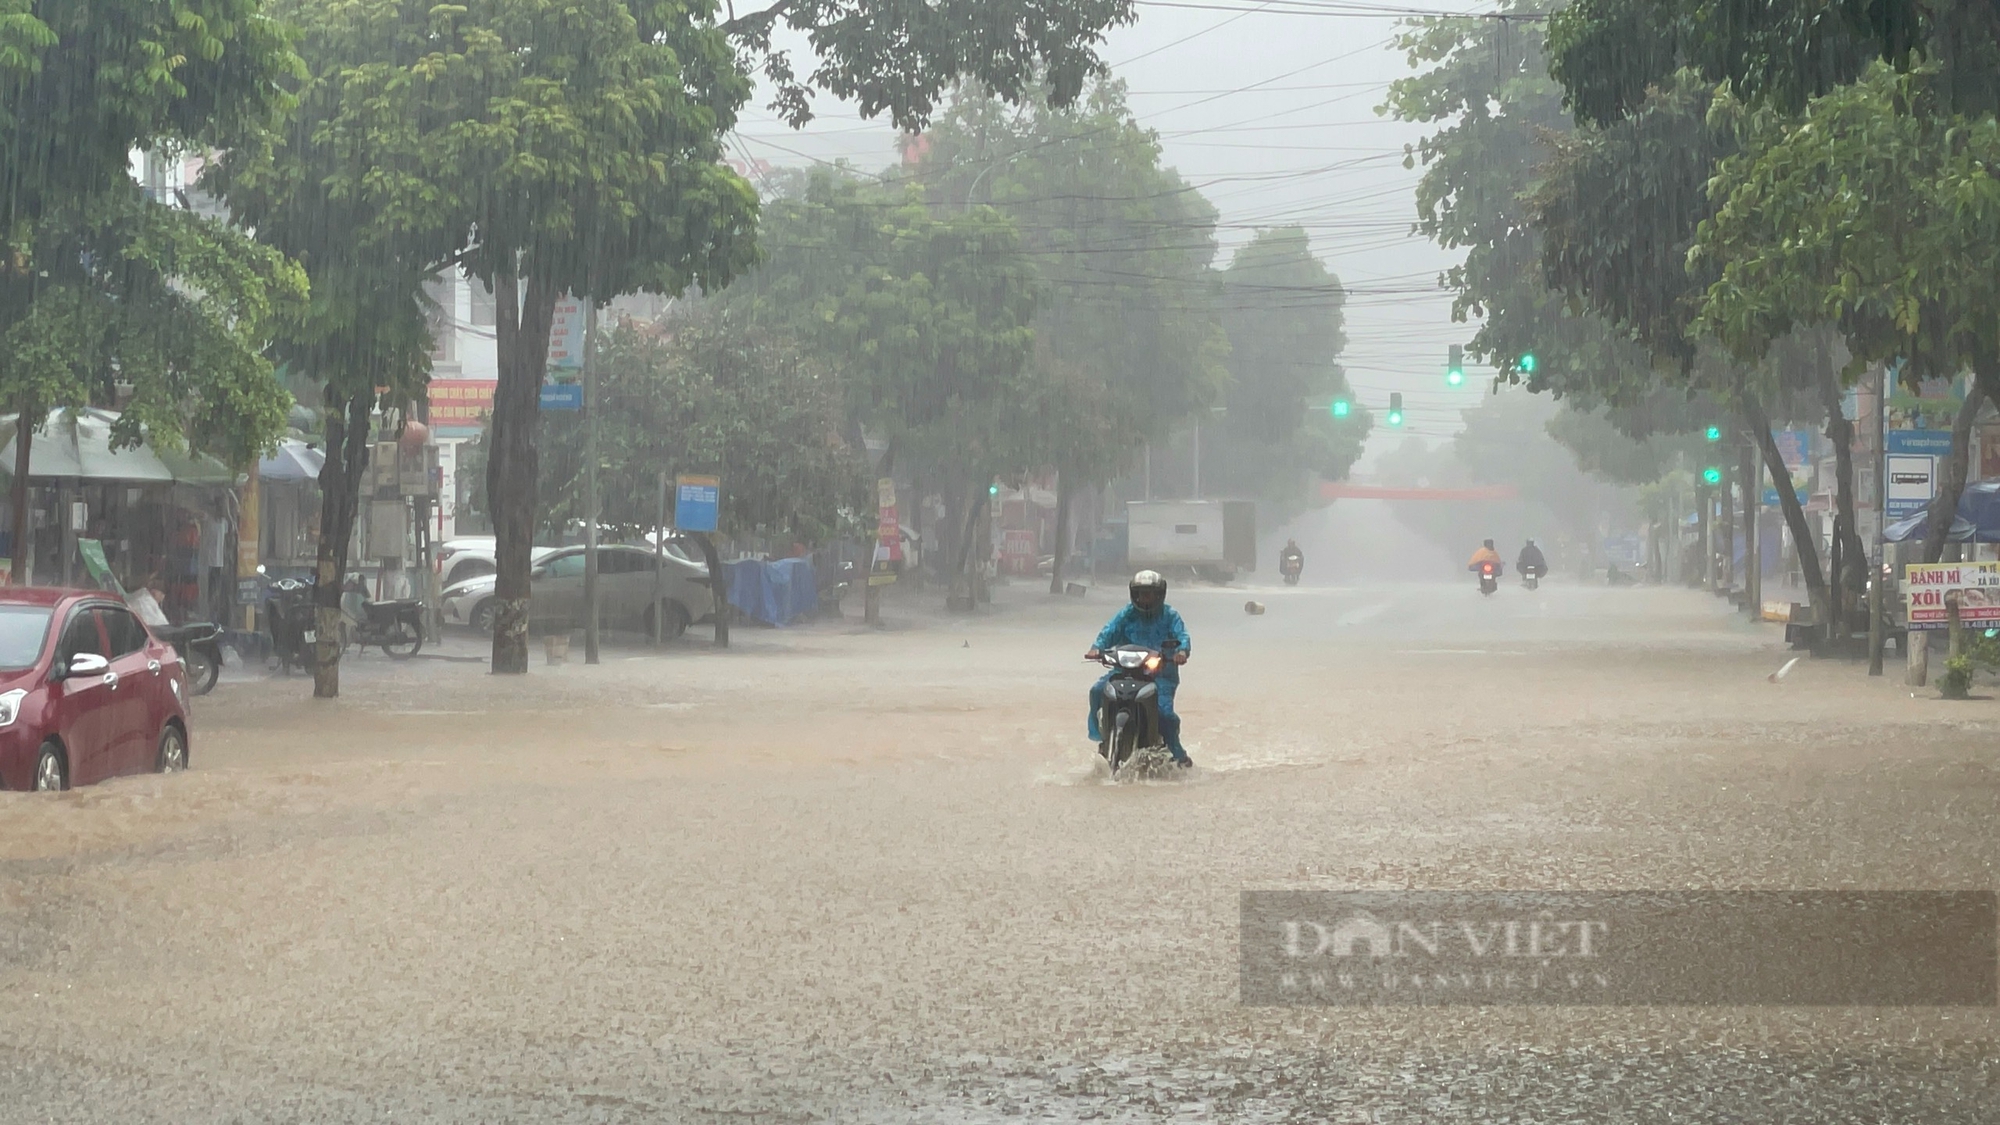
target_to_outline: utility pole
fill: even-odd
[[[1887,520],[1886,497],[1886,401],[1889,384],[1887,368],[1879,368],[1875,376],[1876,420],[1872,470],[1875,480],[1875,504],[1877,516],[1870,556],[1870,572],[1868,581],[1869,643],[1869,676],[1884,675],[1885,615],[1888,611],[1884,572],[1886,550],[1883,535]]]
[[[599,664],[599,553],[598,534],[599,512],[598,481],[599,437],[599,413],[594,349],[597,325],[597,301],[593,295],[586,304],[585,329],[582,360],[586,422],[585,479],[586,554],[585,577],[585,664]]]
[[[651,603],[653,610],[651,614],[651,640],[656,647],[661,644],[663,637],[663,610],[662,601],[664,570],[664,527],[667,521],[668,483],[668,472],[662,468],[658,475],[657,511],[655,529],[655,564],[653,573]]]

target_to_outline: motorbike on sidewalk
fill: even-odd
[[[1280,559],[1280,571],[1286,585],[1291,586],[1298,585],[1302,570],[1303,561],[1302,556],[1285,556]]]
[[[1167,752],[1158,709],[1158,689],[1154,681],[1162,668],[1171,658],[1171,642],[1162,652],[1135,645],[1121,645],[1101,652],[1095,661],[1113,670],[1104,688],[1099,714],[1100,752],[1114,781],[1141,751]]]
[[[1482,595],[1490,595],[1497,590],[1497,582],[1500,571],[1500,567],[1498,563],[1487,561],[1478,564],[1479,586]]]
[[[368,597],[365,580],[357,576],[350,580],[343,592],[342,605],[345,633],[342,645],[353,644],[361,650],[373,644],[393,659],[401,660],[413,657],[422,648],[424,636],[423,605],[420,599],[400,599],[377,602]]]
[[[192,695],[205,695],[216,686],[222,662],[219,626],[211,621],[174,626],[156,627],[152,630],[159,638],[173,646],[181,658],[184,668],[186,684]]]
[[[263,609],[264,617],[270,631],[272,652],[277,657],[282,672],[288,676],[294,668],[310,671],[317,666],[317,624],[314,600],[316,583],[310,579],[284,578],[270,584]]]

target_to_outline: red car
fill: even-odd
[[[0,588],[0,789],[59,790],[124,774],[185,769],[190,760],[184,670],[174,647],[155,638],[127,605],[102,592],[43,588]]]

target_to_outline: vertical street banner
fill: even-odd
[[[551,371],[577,371],[582,368],[585,319],[583,302],[572,296],[565,296],[557,301],[551,324],[546,366]]]
[[[893,478],[878,478],[878,515],[877,538],[872,557],[869,579],[870,586],[886,585],[894,582],[902,560],[900,525],[895,486]]]

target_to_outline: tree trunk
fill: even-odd
[[[1774,482],[1780,482],[1776,490],[1808,592],[1809,603],[1815,608],[1815,621],[1826,621],[1826,588],[1818,554],[1816,539],[1808,526],[1801,506],[1791,485],[1790,472],[1772,434],[1768,418],[1760,403],[1746,396],[1744,414]]]
[[[1822,401],[1827,413],[1826,434],[1834,446],[1836,455],[1835,520],[1835,543],[1832,588],[1836,592],[1833,622],[1836,628],[1844,624],[1846,604],[1850,593],[1859,591],[1865,582],[1868,554],[1859,537],[1855,511],[1853,457],[1854,425],[1841,412],[1842,390],[1822,343],[1820,351]]]
[[[726,649],[729,645],[729,624],[730,604],[727,598],[727,577],[720,565],[720,560],[711,535],[707,533],[699,533],[694,536],[701,545],[710,580],[715,646]]]
[[[361,486],[367,464],[373,396],[371,390],[344,397],[327,388],[325,396],[326,455],[318,481],[323,498],[316,556],[314,698],[337,698],[339,691],[339,665],[341,654],[341,588],[349,561],[347,553],[358,511]]]
[[[11,536],[11,584],[18,586],[28,585],[32,577],[28,539],[29,535],[30,469],[31,448],[38,411],[32,398],[24,396],[17,415],[16,440],[16,455],[11,486],[12,519]]]
[[[1929,510],[1923,562],[1936,563],[1941,559],[1965,484],[1973,427],[1983,399],[1982,385],[1987,381],[1975,373],[1975,380],[1954,420],[1951,451],[1944,464],[1942,477]]]
[[[1058,469],[1056,528],[1050,594],[1062,594],[1064,586],[1064,563],[1070,547],[1070,521],[1073,498],[1072,474]]]
[[[989,495],[985,487],[971,487],[949,585],[952,599],[962,599],[961,603],[970,609],[974,603],[976,591],[967,568],[980,516],[987,505]]]
[[[527,671],[531,552],[537,501],[539,394],[544,377],[549,336],[557,293],[539,278],[528,277],[524,302],[520,297],[521,280],[509,271],[499,271],[494,278],[498,377],[488,437],[487,493],[496,538],[495,623],[491,653],[491,671],[497,674],[523,674]]]

